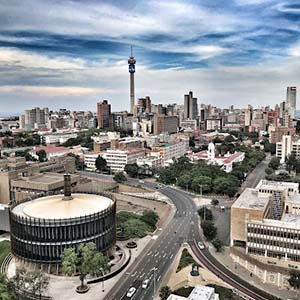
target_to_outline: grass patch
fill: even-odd
[[[119,233],[123,236],[129,238],[141,238],[145,236],[146,236],[147,232],[153,232],[155,228],[143,220],[143,216],[136,214],[132,212],[125,211],[121,211],[117,213],[117,228]]]
[[[10,246],[10,242],[5,240],[5,241],[0,242],[0,265],[2,265],[2,263],[5,258],[9,253],[11,250]]]
[[[184,249],[182,252],[181,256],[176,272],[177,273],[184,268],[189,265],[194,263],[196,264],[195,260],[193,258],[189,253],[187,249]]]

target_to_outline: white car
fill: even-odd
[[[145,289],[147,288],[150,280],[149,279],[145,279],[147,280],[144,280],[142,284],[142,288]]]
[[[136,288],[135,287],[131,287],[128,291],[126,295],[129,299],[130,298],[135,294],[136,290]]]
[[[205,249],[205,247],[203,243],[199,241],[198,244],[199,249],[201,250]]]

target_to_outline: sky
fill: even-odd
[[[135,75],[136,89],[136,98],[150,96],[153,103],[182,103],[184,94],[192,90],[199,102],[224,107],[231,105],[244,108],[249,103],[255,106],[274,105],[285,100],[287,86],[300,86],[300,2],[296,0],[192,0],[188,1],[138,0],[101,0],[0,0],[0,113],[11,112],[21,112],[25,109],[37,106],[53,109],[64,108],[75,110],[90,110],[95,111],[97,102],[106,99],[111,103],[113,111],[129,110],[129,77],[127,61],[132,44],[137,62]]]

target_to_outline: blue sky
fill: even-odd
[[[129,108],[129,80],[127,60],[132,44],[137,62],[136,71],[136,98],[150,95],[154,103],[181,103],[185,93],[192,89],[200,101],[224,107],[232,104],[242,107],[250,103],[254,105],[273,105],[285,99],[286,85],[299,85],[300,71],[300,3],[296,0],[244,0],[162,1],[156,0],[138,1],[54,0],[0,0],[0,112],[11,111],[19,111],[32,106],[48,106],[53,109],[63,107],[78,109],[95,110],[97,100],[107,99],[112,103],[114,111]]]

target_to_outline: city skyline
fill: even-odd
[[[183,103],[183,95],[192,90],[200,103],[210,104],[222,107],[233,105],[244,108],[249,103],[255,106],[272,106],[285,100],[287,86],[298,86],[300,59],[299,32],[300,6],[296,1],[248,0],[224,1],[215,1],[213,5],[208,1],[201,1],[200,5],[193,1],[169,1],[161,3],[157,1],[131,1],[126,4],[119,1],[102,2],[90,1],[62,1],[54,2],[29,0],[26,6],[20,6],[17,1],[1,2],[0,59],[1,76],[0,93],[1,112],[20,112],[28,107],[45,106],[55,109],[63,107],[96,111],[96,102],[108,99],[114,111],[129,109],[129,81],[127,60],[130,53],[130,45],[134,46],[134,55],[137,60],[135,99],[149,95],[154,103]]]

